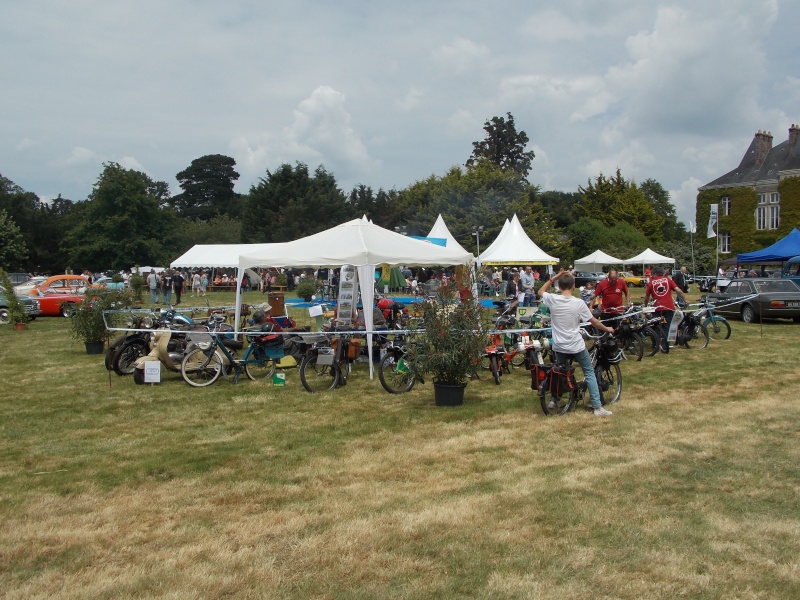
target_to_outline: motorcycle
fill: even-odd
[[[221,314],[215,314],[211,316],[207,325],[197,323],[185,324],[189,319],[183,315],[179,315],[180,319],[175,319],[176,315],[174,309],[161,314],[165,316],[164,326],[151,333],[150,350],[148,354],[139,358],[135,361],[133,370],[134,382],[138,385],[145,383],[145,370],[149,362],[159,362],[169,371],[180,372],[181,364],[185,355],[196,347],[197,341],[188,335],[200,333],[233,331],[232,327],[224,323],[225,316]],[[234,340],[232,333],[223,336],[222,342],[233,351],[242,349],[242,342]]]

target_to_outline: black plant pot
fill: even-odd
[[[438,406],[458,406],[463,405],[465,388],[467,384],[448,384],[433,382],[435,397],[435,404]]]
[[[104,349],[104,342],[101,341],[97,342],[85,342],[86,353],[91,355],[92,354],[102,354]]]

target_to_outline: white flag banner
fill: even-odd
[[[691,221],[689,221],[689,226],[690,232],[691,234],[695,234],[697,233],[697,229],[696,224],[695,224]]]
[[[708,224],[707,237],[709,238],[718,236],[714,228],[717,224],[718,216],[718,204],[710,204],[710,215]]]

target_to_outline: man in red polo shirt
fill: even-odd
[[[618,272],[612,269],[608,274],[607,278],[599,283],[595,289],[590,308],[594,308],[600,301],[602,305],[602,312],[601,319],[606,325],[616,326],[617,324],[613,322],[605,322],[624,312],[623,296],[625,299],[625,304],[630,305],[630,300],[628,288],[626,282],[618,277]]]
[[[669,345],[667,338],[670,326],[675,310],[675,304],[672,295],[673,289],[681,299],[688,304],[683,292],[671,278],[664,275],[664,269],[660,267],[656,267],[653,271],[653,275],[647,285],[645,296],[645,305],[653,298],[656,312],[662,315],[665,321],[662,326],[662,352],[669,353]]]

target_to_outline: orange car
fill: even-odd
[[[29,293],[30,296],[38,296],[41,294],[52,292],[70,294],[82,293],[87,287],[99,287],[97,286],[92,286],[86,278],[80,275],[71,275],[65,274],[63,275],[56,275],[48,277],[44,282],[31,289]]]

